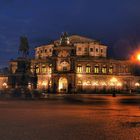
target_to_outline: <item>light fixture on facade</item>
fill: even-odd
[[[137,54],[137,60],[140,61],[140,54]]]
[[[8,88],[8,86],[6,82],[3,83],[3,88]]]
[[[121,87],[122,85],[121,81],[120,83],[119,81],[117,84],[118,87]]]
[[[29,81],[28,86],[28,88],[31,89],[31,83]]]
[[[103,86],[107,86],[108,85],[104,82],[101,82],[102,87]]]
[[[110,80],[111,83],[115,83],[119,81],[114,77],[111,79]]]
[[[134,86],[139,87],[140,85],[138,82],[134,84],[136,85]]]
[[[41,85],[46,87],[47,85],[48,84],[44,81],[41,83],[43,84]]]
[[[99,85],[98,82],[93,82],[92,86],[93,85],[94,86],[98,86]]]

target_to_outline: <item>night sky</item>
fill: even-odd
[[[123,58],[128,58],[130,54],[134,50],[139,47],[140,39],[140,0],[0,0],[0,67],[7,66],[10,59],[18,57],[19,37],[22,36],[28,36],[29,42],[31,48],[31,52],[33,52],[33,48],[37,46],[42,44],[46,44],[52,40],[59,38],[60,34],[66,30],[70,35],[77,34],[89,37],[94,39],[101,40],[102,43],[108,45],[110,50],[108,54],[112,57]]]

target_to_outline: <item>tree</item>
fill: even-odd
[[[22,36],[21,35],[20,40],[19,53],[20,51],[23,57],[27,57],[27,56],[29,53],[29,48],[28,41],[27,37]]]

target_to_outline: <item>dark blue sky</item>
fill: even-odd
[[[110,50],[109,52],[110,56],[119,57],[128,57],[130,53],[139,46],[140,38],[140,0],[0,0],[0,67],[8,65],[8,59],[14,58],[18,55],[19,37],[23,35],[27,36],[29,39],[30,46],[33,51],[34,46],[35,47],[42,44],[46,44],[48,41],[56,39],[60,36],[61,32],[66,31],[70,34],[77,34],[90,37],[94,39],[100,40],[109,46]]]

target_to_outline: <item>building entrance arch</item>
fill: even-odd
[[[59,92],[68,92],[68,82],[67,78],[63,77],[62,76],[59,80],[58,87]]]

